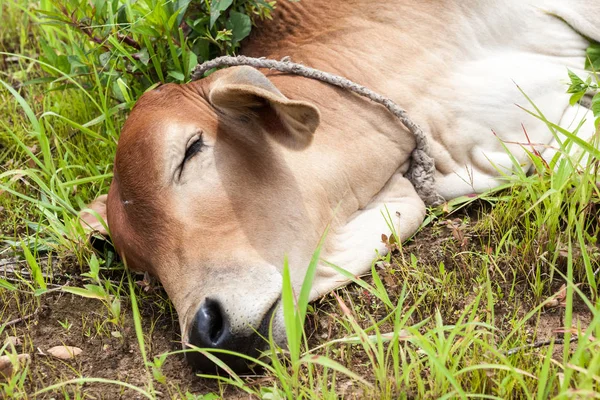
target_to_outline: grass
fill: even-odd
[[[554,125],[524,96],[524,109],[541,119],[561,140],[565,154],[573,143],[583,148],[592,161],[583,169],[576,167],[577,159],[568,155],[545,163],[533,152],[534,174],[526,174],[515,161],[515,175],[507,176],[505,188],[473,198],[458,199],[442,209],[431,210],[420,234],[404,246],[388,238],[393,253],[373,263],[371,276],[363,278],[350,276],[356,283],[311,304],[306,303],[311,273],[297,301],[286,278],[283,299],[290,349],[284,351],[272,343],[263,360],[255,360],[265,371],[253,376],[222,375],[197,379],[185,368],[177,342],[177,318],[162,289],[146,277],[131,275],[115,258],[110,247],[97,256],[76,218],[76,212],[109,186],[118,131],[134,98],[123,86],[124,100],[114,99],[101,81],[92,76],[84,85],[65,76],[58,82],[34,83],[43,75],[36,55],[42,53],[38,39],[56,27],[42,27],[26,1],[8,1],[0,6],[0,177],[0,269],[11,272],[0,274],[0,355],[6,355],[13,370],[8,379],[0,380],[0,393],[6,398],[109,398],[124,397],[207,399],[246,395],[266,399],[289,398],[600,398],[600,302],[598,290],[600,250],[598,143],[578,143],[575,135]],[[83,357],[65,362],[41,355],[49,346],[58,344],[79,345],[84,349]],[[23,352],[31,355],[30,362],[21,363],[16,357]],[[16,335],[22,343],[16,346],[3,340]],[[69,81],[71,89],[53,90]],[[318,248],[311,264],[313,269],[319,257]]]

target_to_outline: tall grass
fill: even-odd
[[[580,141],[574,131],[559,128],[531,103],[524,109],[545,123],[562,145],[558,158],[545,161],[531,151],[534,173],[526,172],[515,159],[514,175],[507,176],[503,189],[451,203],[446,210],[432,210],[426,222],[434,233],[439,219],[450,218],[449,210],[466,220],[464,210],[477,201],[491,204],[468,231],[482,242],[467,250],[451,247],[455,266],[418,257],[400,243],[396,252],[372,263],[371,278],[357,278],[339,266],[327,264],[356,284],[329,297],[325,310],[315,312],[307,300],[316,265],[320,262],[320,246],[314,253],[301,293],[293,293],[287,262],[284,266],[282,302],[288,343],[286,350],[276,346],[272,337],[265,338],[270,347],[261,359],[249,360],[263,367],[265,379],[258,384],[229,370],[218,358],[220,351],[198,350],[229,372],[209,377],[259,398],[474,398],[600,398],[600,302],[598,288],[600,251],[598,247],[600,190],[597,168],[600,162],[598,136],[590,143]],[[123,287],[105,278],[106,267],[93,253],[86,234],[78,224],[77,211],[109,186],[118,131],[138,94],[125,80],[111,77],[110,71],[92,72],[82,82],[69,72],[37,59],[35,55],[47,53],[46,44],[65,51],[65,42],[76,38],[70,32],[57,33],[57,26],[39,25],[41,18],[26,1],[9,1],[0,5],[0,56],[6,67],[0,73],[0,166],[0,205],[3,209],[1,255],[18,253],[25,261],[30,275],[11,280],[0,277],[0,306],[29,299],[37,306],[55,285],[52,277],[63,265],[42,262],[39,255],[50,253],[60,259],[75,255],[85,287],[57,287],[63,292],[99,299],[107,308],[111,325],[122,325],[121,301],[129,299],[135,337],[146,371],[146,384],[140,388],[127,382],[83,376],[42,387],[32,396],[64,395],[84,396],[86,386],[100,383],[120,386],[147,398],[159,398],[165,361],[185,351],[152,354],[138,305],[141,292],[128,274]],[[0,352],[10,356],[18,372],[0,384],[1,395],[11,398],[28,398],[24,383],[35,378],[28,367],[17,369],[16,350],[5,344]],[[548,344],[531,348],[540,319],[548,313],[549,304],[560,297],[561,331],[552,333]],[[316,340],[305,328],[306,320],[327,320],[338,328],[335,336]],[[582,167],[570,150],[577,145],[590,160]],[[390,274],[399,277],[398,289],[385,280]],[[0,321],[0,334],[8,333],[7,321]],[[50,80],[40,71],[53,72]],[[161,66],[153,66],[158,76]]]

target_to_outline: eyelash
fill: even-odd
[[[203,135],[204,134],[200,133],[199,137],[190,144],[186,149],[185,153],[184,158],[180,165],[178,178],[180,179],[184,169],[185,163],[191,159],[195,154],[202,152],[202,150],[205,145],[203,141]]]
[[[202,151],[202,149],[204,146],[202,132],[199,137],[189,146],[187,148],[182,162],[182,166],[190,159],[196,154]]]

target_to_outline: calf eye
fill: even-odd
[[[185,163],[190,160],[193,156],[202,151],[202,150],[205,145],[203,141],[202,133],[198,134],[189,140],[185,153],[184,158],[180,165],[178,169],[178,179],[182,179],[181,178],[185,165]]]
[[[202,135],[201,133],[197,138],[190,143],[186,150],[182,164],[182,166],[197,153],[201,152],[204,145]]]

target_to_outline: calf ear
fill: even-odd
[[[290,100],[286,97],[260,72],[254,68],[246,66],[242,66],[228,69],[210,85],[209,100],[213,106],[225,113],[239,117],[246,117],[256,122],[278,142],[289,148],[300,150],[310,145],[313,135],[319,124],[320,118],[319,110],[313,104],[303,101]]]
[[[81,226],[88,232],[96,232],[108,237],[107,222],[107,214],[106,209],[107,195],[101,195],[79,213]]]

